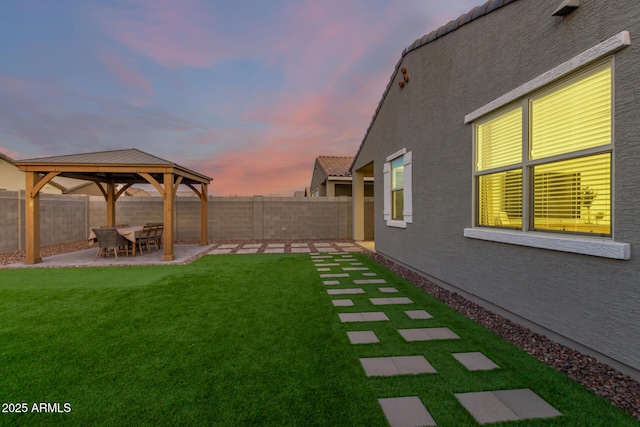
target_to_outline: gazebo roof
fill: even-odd
[[[141,172],[148,173],[158,181],[162,183],[162,174],[170,172],[183,177],[183,183],[187,184],[202,183],[209,183],[212,178],[156,156],[144,152],[137,149],[119,150],[85,153],[37,158],[20,160],[14,162],[21,170],[46,173],[46,172],[59,171],[61,176],[101,182],[147,183],[145,179],[138,174]]]

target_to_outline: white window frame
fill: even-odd
[[[412,206],[412,152],[402,149],[386,157],[383,170],[384,204],[383,215],[388,227],[407,228],[407,224],[413,223]],[[404,174],[403,195],[404,206],[403,211],[403,220],[395,220],[391,219],[391,162],[399,157],[403,157]]]
[[[465,228],[463,234],[469,238],[567,252],[616,259],[627,260],[631,257],[630,244],[614,241],[614,229],[612,223],[611,238],[597,238],[593,237],[561,235],[527,230],[505,230],[477,227]],[[623,31],[539,76],[465,116],[464,123],[468,124],[511,103],[540,89],[561,78],[568,76],[584,66],[594,63],[630,45],[630,35],[628,31]],[[472,205],[472,218],[475,218],[475,201]],[[473,201],[476,200],[477,195],[473,193]]]

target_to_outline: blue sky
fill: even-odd
[[[355,155],[402,50],[418,38],[479,5],[485,0],[198,0],[3,0],[0,4],[0,152],[17,159],[84,152],[137,148],[213,177],[210,195],[288,195],[309,185],[315,157],[322,155]]]

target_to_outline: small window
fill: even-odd
[[[402,221],[404,217],[403,213],[404,209],[404,168],[403,157],[395,158],[391,163],[391,191],[392,207],[391,218],[394,220],[398,220]]]
[[[387,161],[384,165],[384,218],[388,226],[394,227],[405,228],[408,223],[412,223],[412,181],[411,177],[412,169],[412,153],[403,149],[387,157]]]

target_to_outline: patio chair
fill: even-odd
[[[93,231],[97,238],[97,243],[99,247],[98,251],[95,256],[94,261],[96,260],[98,256],[102,254],[106,257],[112,249],[116,259],[117,260],[119,252],[123,252],[128,256],[128,240],[119,234],[115,228],[94,228]]]
[[[163,225],[157,225],[159,226],[154,226],[154,230],[152,235],[150,237],[150,241],[149,239],[148,245],[152,245],[154,246],[156,250],[160,250],[162,245],[162,243]]]
[[[147,226],[145,225],[141,231],[140,236],[136,238],[136,243],[138,247],[140,254],[143,254],[143,247],[146,247],[148,252],[150,253],[149,243],[151,239],[151,234],[153,230],[153,227]]]

